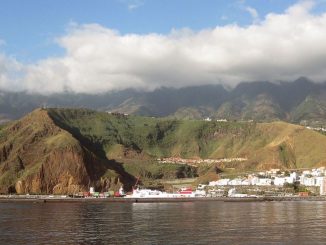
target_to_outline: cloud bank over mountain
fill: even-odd
[[[194,32],[189,29],[173,30],[167,35],[153,33],[149,34],[121,34],[117,31],[96,24],[76,25],[71,26],[65,36],[58,38],[57,42],[65,51],[65,55],[61,57],[50,57],[33,64],[23,64],[5,54],[0,54],[0,89],[18,91],[24,90],[32,92],[49,93],[67,91],[94,93],[131,88],[144,89],[148,90],[163,86],[181,87],[185,86],[207,84],[224,84],[232,86],[242,81],[274,80],[293,80],[300,76],[306,76],[315,81],[325,81],[326,75],[326,13],[314,14],[312,10],[317,4],[313,1],[302,1],[288,8],[283,14],[271,13],[250,25],[245,27],[234,24]]]

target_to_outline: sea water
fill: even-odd
[[[308,201],[278,202],[186,202],[178,203],[113,203],[102,201],[104,202],[44,203],[22,202],[0,203],[0,244],[326,244],[326,202]]]

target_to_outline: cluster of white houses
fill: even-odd
[[[312,130],[326,132],[326,128],[320,127],[312,127],[308,126],[305,128]]]
[[[164,163],[183,164],[198,166],[196,164],[206,163],[210,164],[215,163],[219,163],[236,162],[240,162],[249,160],[246,158],[232,158],[214,159],[186,159],[178,157],[171,157],[167,158],[159,158],[156,160],[160,163]]]
[[[257,186],[283,186],[288,183],[288,184],[292,184],[296,182],[300,184],[300,185],[312,187],[311,186],[320,187],[320,195],[326,195],[326,168],[324,167],[315,169],[302,171],[301,173],[295,172],[288,173],[282,172],[278,169],[273,169],[269,171],[264,172],[260,172],[257,174],[249,174],[247,177],[241,178],[240,177],[232,179],[220,179],[216,181],[209,182],[209,186],[248,186],[252,185]]]

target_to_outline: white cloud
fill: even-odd
[[[260,22],[259,21],[259,15],[256,9],[249,6],[248,5],[245,9],[251,16],[253,19],[254,23]]]
[[[247,5],[245,0],[238,0],[234,5],[238,8],[243,11],[246,11],[251,17],[253,21],[253,23],[258,23],[260,20],[258,11],[254,8],[248,5]]]
[[[143,4],[144,6],[144,0],[119,0],[119,1],[127,6],[128,10],[132,11],[142,6]]]
[[[0,89],[10,90],[14,90],[17,91],[21,90],[21,85],[25,82],[21,79],[23,78],[25,73],[24,70],[24,66],[15,60],[15,59],[7,57],[6,55],[0,53]]]
[[[84,25],[76,25],[63,37],[59,38],[59,44],[67,51],[63,58],[50,58],[42,60],[35,64],[23,65],[3,55],[0,56],[0,89],[37,91],[45,93],[58,92],[66,90],[94,93],[128,88],[153,89],[162,86],[170,86],[179,87],[192,85],[224,83],[232,86],[242,81],[265,80],[293,80],[300,76],[307,76],[316,81],[324,81],[326,77],[326,14],[318,15],[312,15],[313,1],[304,1],[290,7],[282,14],[271,13],[259,22],[246,27],[235,25],[218,26],[215,28],[194,32],[188,29],[174,30],[169,35],[151,34],[142,35],[132,34],[123,35],[118,32],[96,24]]]

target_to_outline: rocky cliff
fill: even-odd
[[[105,190],[109,188],[117,188],[120,184],[124,184],[128,188],[129,183],[133,183],[133,177],[125,172],[119,163],[105,159],[101,159],[65,130],[57,126],[49,116],[46,110],[38,109],[30,114],[1,131],[0,146],[0,193],[12,192],[23,193],[44,193],[65,194],[88,190],[89,186],[94,186],[99,190]]]

